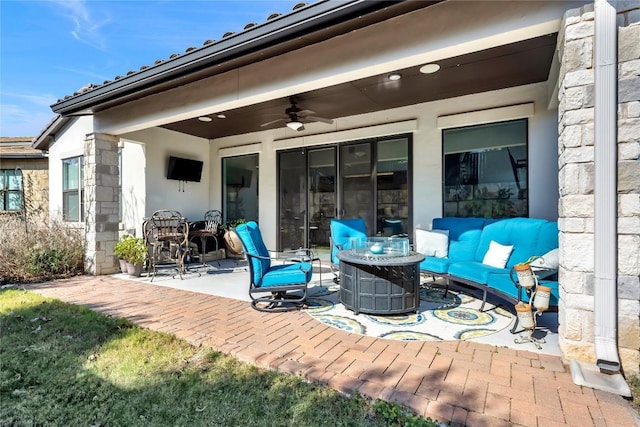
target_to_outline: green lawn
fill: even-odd
[[[197,348],[170,335],[141,329],[125,320],[103,316],[84,308],[41,297],[34,293],[5,288],[0,293],[0,424],[5,425],[88,426],[186,426],[213,425],[236,426],[328,426],[395,425],[432,426],[437,424],[414,415],[396,405],[380,401],[371,402],[359,396],[347,397],[329,388],[308,383],[297,377],[260,369],[204,347]]]

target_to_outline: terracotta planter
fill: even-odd
[[[239,237],[235,231],[235,229],[228,229],[224,234],[224,240],[227,248],[227,252],[233,255],[241,255],[244,253],[241,241]]]
[[[130,276],[139,277],[141,276],[143,267],[142,265],[135,265],[131,263],[127,262],[126,264],[127,268],[127,272]]]

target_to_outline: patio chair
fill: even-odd
[[[248,261],[250,276],[250,283],[249,294],[252,300],[252,307],[258,311],[269,312],[279,312],[300,309],[305,302],[307,295],[307,286],[312,276],[312,263],[305,261],[297,262],[292,259],[291,262],[276,263],[271,261],[283,261],[282,257],[271,257],[264,243],[259,227],[254,220],[237,226],[236,232],[241,242]],[[293,253],[300,253],[300,248]]]
[[[200,246],[198,249],[198,255],[201,265],[207,265],[205,258],[209,250],[213,250],[217,253],[219,249],[218,237],[222,228],[222,216],[220,210],[208,210],[204,216],[204,221],[190,224],[189,227],[190,232],[189,237],[190,242],[196,238],[200,239]],[[216,248],[210,248],[208,244],[211,240]],[[217,264],[220,265],[219,259],[216,257]]]
[[[349,219],[332,219],[330,225],[330,264],[335,283],[339,283],[339,260],[336,254],[342,250],[351,249],[356,242],[366,239],[367,235],[365,221],[361,218],[351,218]]]

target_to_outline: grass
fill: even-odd
[[[332,389],[308,383],[297,377],[260,369],[204,347],[197,348],[171,335],[142,329],[123,319],[107,317],[84,308],[16,289],[2,289],[0,293],[0,417],[3,425],[92,426],[242,425],[249,426],[379,426],[387,425],[436,426],[431,420],[418,417],[399,405],[381,401],[372,402],[358,395],[347,397]]]

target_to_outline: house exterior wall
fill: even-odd
[[[28,214],[48,213],[49,191],[49,183],[48,158],[43,158],[35,159],[31,158],[19,159],[12,158],[0,160],[0,169],[14,169],[18,167],[22,170],[25,208]]]
[[[123,155],[123,226],[125,230],[135,229],[137,233],[141,233],[142,220],[157,210],[166,209],[177,210],[191,221],[203,220],[207,209],[219,209],[219,207],[211,206],[209,188],[212,174],[221,174],[219,166],[211,161],[209,151],[209,141],[207,140],[160,128],[152,128],[146,130],[129,133],[121,136],[125,143]],[[166,179],[167,163],[169,155],[204,161],[201,182],[182,182]]]
[[[91,117],[87,116],[85,117],[80,117],[70,122],[66,129],[59,133],[56,139],[49,147],[49,214],[51,218],[62,219],[63,194],[62,191],[63,186],[62,177],[62,160],[67,158],[84,155],[85,136],[93,132],[93,121]],[[84,224],[78,223],[72,223],[71,226],[84,228]]]
[[[560,199],[559,221],[560,235],[560,296],[559,319],[560,346],[565,358],[595,362],[594,337],[594,80],[593,57],[594,21],[593,4],[582,8],[569,11],[565,16],[558,44],[561,59],[559,101],[559,171]],[[624,372],[637,374],[640,370],[640,161],[640,65],[640,7],[636,4],[630,8],[618,10],[618,162],[617,201],[618,205],[617,238],[618,261],[617,278],[618,351]]]
[[[512,119],[514,117],[491,114],[492,120],[486,118],[493,109],[524,103],[534,103],[534,114],[529,119],[529,216],[557,220],[558,193],[548,188],[557,188],[557,110],[547,110],[547,83],[524,86],[454,98],[341,119],[349,122],[352,129],[339,132],[331,132],[304,137],[280,138],[280,130],[241,135],[213,140],[211,145],[217,148],[217,158],[212,159],[212,168],[219,169],[222,157],[253,153],[260,153],[259,182],[259,219],[263,236],[268,247],[276,247],[277,237],[277,208],[274,202],[277,198],[277,172],[276,163],[278,150],[319,145],[408,132],[413,134],[413,204],[414,225],[429,226],[433,218],[442,216],[442,130],[437,127],[438,117],[472,111],[479,112],[480,119],[466,123],[467,125]],[[219,180],[212,187],[213,205],[221,204]]]

